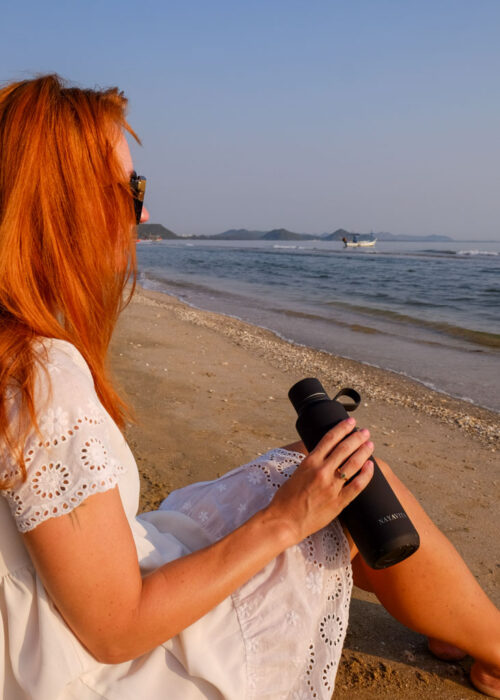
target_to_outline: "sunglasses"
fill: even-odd
[[[146,188],[146,178],[137,174],[134,170],[130,177],[130,187],[132,195],[134,199],[134,206],[136,218],[136,225],[140,223],[142,212]]]

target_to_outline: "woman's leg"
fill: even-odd
[[[361,558],[351,540],[351,548],[354,583],[364,589],[373,592],[388,611],[404,625],[428,637],[430,649],[442,657],[449,653],[451,658],[460,658],[462,650],[477,659],[471,671],[471,679],[478,689],[500,699],[500,613],[482,590],[471,572],[452,544],[434,524],[411,493],[394,474],[384,461],[376,460],[419,533],[421,542],[418,551],[401,563],[383,570],[372,570]],[[301,442],[290,445],[285,449],[306,452]]]
[[[451,543],[434,524],[410,492],[383,461],[376,460],[419,533],[421,541],[420,548],[410,557],[401,563],[383,570],[372,570],[356,552],[352,561],[355,584],[375,593],[382,604],[395,618],[408,627],[429,637],[429,647],[439,655],[449,653],[451,658],[459,658],[461,649],[477,659],[470,676],[480,690],[498,693],[493,697],[500,697],[500,613],[483,591],[461,557]]]

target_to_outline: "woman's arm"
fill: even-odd
[[[48,520],[23,536],[36,568],[48,592],[61,614],[78,638],[99,661],[106,663],[116,663],[137,657],[179,633],[214,607],[284,550],[328,524],[367,484],[373,473],[371,462],[366,462],[374,449],[366,431],[356,432],[340,442],[353,429],[354,419],[348,419],[331,430],[279,490],[268,507],[256,514],[239,528],[211,546],[169,563],[142,578],[132,535],[117,488],[91,496],[70,514]],[[336,474],[336,469],[347,459],[343,470],[349,478],[360,471],[349,485]]]

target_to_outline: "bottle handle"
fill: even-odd
[[[346,403],[339,401],[346,411],[351,412],[357,409],[361,402],[361,397],[358,392],[351,388],[343,388],[337,393],[333,399],[335,401],[342,396],[346,396],[352,399],[352,403]]]

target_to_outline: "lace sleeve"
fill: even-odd
[[[37,403],[43,407],[37,412],[41,436],[33,433],[27,441],[24,454],[27,473],[26,481],[17,480],[12,488],[2,493],[7,499],[18,530],[26,533],[47,519],[68,513],[94,493],[106,491],[115,486],[124,468],[114,457],[110,448],[109,429],[118,430],[99,401],[95,391],[92,376],[82,357],[72,345],[63,351],[59,347],[50,349],[46,380],[40,375],[36,395]],[[18,468],[11,463],[7,468],[12,475]],[[47,391],[50,379],[51,392]]]

